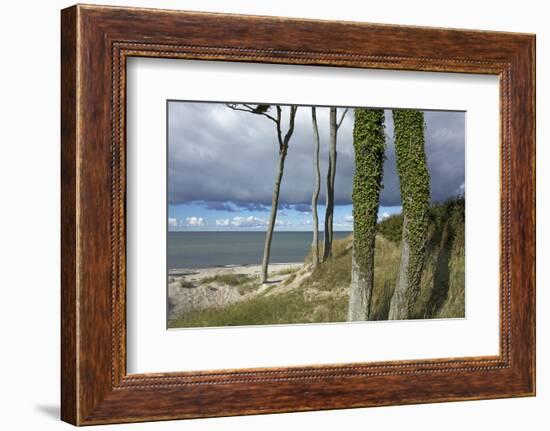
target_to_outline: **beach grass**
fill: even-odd
[[[237,286],[245,284],[251,282],[254,278],[246,274],[239,274],[230,273],[226,274],[218,274],[213,276],[207,277],[200,281],[204,284],[219,284],[233,286]]]
[[[337,301],[326,299],[315,301],[308,300],[302,292],[291,291],[280,295],[260,296],[232,304],[222,309],[212,309],[190,312],[170,322],[170,327],[213,327],[280,324],[336,322],[344,320],[347,306],[347,299],[341,299]]]
[[[183,277],[180,281],[180,287],[185,288],[194,288],[196,287],[195,283],[192,282],[187,280],[184,278]]]
[[[296,273],[296,272],[298,268],[294,267],[290,266],[292,267],[285,268],[281,270],[270,273],[274,276],[281,275],[288,275]]]
[[[219,274],[202,279],[201,283],[206,284],[223,285],[235,287],[238,291],[240,295],[244,295],[248,293],[256,288],[259,282],[259,278],[245,274],[241,274],[230,273],[226,274]]]

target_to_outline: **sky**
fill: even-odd
[[[273,186],[278,164],[278,147],[275,123],[263,116],[232,110],[222,103],[169,101],[168,106],[168,228],[172,231],[265,231],[270,210]],[[281,187],[278,212],[275,231],[312,231],[311,198],[314,184],[313,137],[310,107],[302,106],[297,109],[295,130],[289,145]],[[450,111],[425,111],[425,147],[429,173],[432,202],[440,202],[464,192],[465,164],[465,113]],[[351,231],[353,227],[351,198],[354,170],[353,133],[353,109],[349,109],[338,132],[336,179],[335,188],[334,230]],[[384,165],[383,188],[380,199],[379,220],[401,211],[401,199],[396,168],[391,110],[385,110],[386,159]],[[321,143],[320,155],[321,185],[318,210],[320,230],[323,230],[325,203],[326,177],[328,162],[329,108],[317,107],[317,114]],[[288,126],[289,108],[283,107],[283,133]],[[338,108],[338,117],[345,109]]]

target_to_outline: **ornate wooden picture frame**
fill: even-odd
[[[78,5],[62,11],[61,45],[62,197],[62,234],[61,419],[76,425],[82,425],[406,404],[535,395],[535,39],[534,35],[234,15]],[[126,137],[125,132],[126,60],[132,56],[240,62],[341,66],[359,68],[470,73],[498,75],[500,84],[500,171],[501,175],[500,220],[500,354],[493,357],[468,357],[421,360],[217,371],[128,374],[126,370],[126,272],[125,247]]]

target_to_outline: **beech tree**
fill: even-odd
[[[329,158],[327,176],[326,207],[324,229],[324,243],[323,260],[325,260],[332,255],[333,229],[334,197],[335,178],[336,174],[337,148],[337,137],[338,131],[348,110],[348,107],[344,110],[339,120],[337,120],[337,107],[330,107],[329,116],[330,131],[329,144]]]
[[[403,211],[403,220],[400,264],[397,277],[395,289],[390,304],[389,319],[395,320],[409,318],[419,293],[421,278],[425,260],[428,223],[428,213],[430,197],[430,179],[426,161],[424,131],[424,114],[420,111],[414,110],[394,109],[393,114],[396,160],[399,179]]]
[[[260,104],[256,105],[248,104],[225,104],[231,109],[238,111],[242,111],[257,115],[261,115],[274,122],[276,127],[278,147],[278,167],[276,174],[273,188],[270,215],[267,228],[264,246],[262,264],[261,282],[265,284],[268,280],[268,269],[273,232],[277,215],[280,187],[284,171],[284,167],[290,140],[294,132],[295,120],[297,110],[297,106],[289,106],[288,124],[286,133],[283,133],[283,108],[279,105],[274,105],[275,113],[273,116],[270,111],[273,105]]]
[[[313,134],[313,163],[315,178],[314,189],[313,189],[311,205],[312,211],[313,235],[312,242],[313,266],[315,267],[320,263],[319,256],[318,219],[318,198],[320,190],[320,169],[319,162],[320,140],[317,120],[316,111],[316,107],[311,107]]]
[[[369,320],[372,293],[374,285],[374,268],[375,246],[380,192],[382,188],[383,167],[385,156],[384,109],[376,109],[356,108],[354,114],[353,142],[355,153],[355,170],[352,195],[353,209],[353,239],[351,281],[348,314],[348,321]]]

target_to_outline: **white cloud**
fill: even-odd
[[[387,212],[383,212],[385,213],[379,214],[378,219],[379,222],[384,220],[390,217],[390,214]]]
[[[353,228],[353,215],[347,214],[349,215],[344,215],[339,217],[335,220],[333,225],[335,228],[339,228],[347,230],[349,230]]]
[[[168,218],[168,223],[169,227],[177,227],[178,225],[178,220],[175,218]]]
[[[268,223],[266,220],[254,216],[250,216],[246,217],[236,216],[230,222],[232,226],[239,227],[257,227],[264,226]]]
[[[189,226],[205,226],[206,224],[205,220],[201,217],[197,217],[193,216],[191,217],[187,217],[186,220],[186,225]]]
[[[220,220],[216,220],[216,226],[229,226],[230,222],[230,220],[228,219],[218,219]]]

